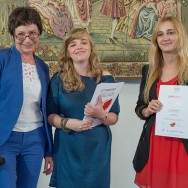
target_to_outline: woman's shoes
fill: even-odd
[[[113,41],[114,40],[118,41],[118,38],[117,37],[113,37]]]
[[[115,37],[111,38],[110,36],[109,41],[111,44],[116,44],[116,41],[118,41],[118,38]]]
[[[109,38],[109,42],[112,44],[116,44],[117,43],[113,40],[115,39]]]

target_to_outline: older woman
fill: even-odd
[[[42,25],[40,16],[36,10],[26,7],[21,7],[13,10],[9,17],[8,24],[8,29],[14,40],[15,44],[13,47],[0,50],[0,131],[0,156],[5,159],[6,163],[0,166],[0,187],[9,188],[36,188],[43,157],[45,157],[45,164],[44,171],[46,174],[50,174],[53,168],[52,153],[52,138],[51,127],[47,126],[46,111],[46,96],[49,77],[49,73],[47,65],[38,57],[34,55],[34,52],[38,46],[39,38],[42,32]]]

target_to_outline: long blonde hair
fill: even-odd
[[[88,36],[91,47],[91,52],[89,60],[90,64],[90,70],[91,75],[95,76],[97,81],[96,82],[98,83],[102,75],[102,69],[99,64],[100,62],[100,60],[94,48],[94,44],[86,29],[80,28],[76,28],[72,30],[66,35],[62,48],[62,49],[60,52],[60,59],[58,65],[58,72],[63,82],[64,88],[65,89],[68,91],[83,90],[85,87],[84,83],[82,82],[81,77],[76,71],[73,64],[73,61],[69,55],[68,50],[68,46],[72,40],[79,39],[85,34],[89,35]]]
[[[157,43],[157,39],[159,28],[161,24],[168,21],[172,23],[174,27],[176,35],[177,35],[177,45],[176,49],[178,54],[177,62],[178,66],[178,80],[177,80],[179,85],[185,85],[185,84],[188,79],[188,38],[185,30],[182,24],[177,18],[173,17],[162,17],[156,24],[153,31],[153,35],[152,37],[150,50],[149,57],[149,69],[147,77],[146,85],[144,91],[144,99],[147,104],[149,101],[149,93],[153,83],[156,80],[161,76],[163,64],[163,57],[162,52]]]

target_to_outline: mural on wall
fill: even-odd
[[[101,59],[101,63],[105,67],[118,79],[135,79],[140,78],[140,71],[143,64],[147,63],[148,57],[148,50],[154,25],[160,17],[171,15],[177,17],[181,20],[182,15],[181,15],[183,4],[176,0],[1,0],[0,19],[0,26],[1,30],[0,35],[0,48],[10,47],[14,42],[7,31],[7,20],[8,16],[13,9],[18,6],[30,6],[39,11],[43,21],[44,31],[40,39],[40,44],[36,53],[48,63],[52,75],[56,70],[56,64],[58,60],[58,55],[66,33],[71,29],[75,27],[82,27],[86,28],[95,42],[97,51]]]

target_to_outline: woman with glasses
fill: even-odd
[[[15,45],[10,48],[0,50],[0,156],[4,158],[6,162],[4,165],[0,166],[0,187],[7,188],[36,188],[38,179],[40,172],[43,157],[45,157],[44,172],[46,175],[50,174],[53,169],[52,152],[52,134],[51,127],[47,125],[46,112],[46,95],[49,78],[48,66],[38,57],[34,53],[38,45],[39,39],[43,29],[41,19],[39,13],[34,9],[27,7],[17,7],[10,15],[8,21],[8,29],[13,38]]]

